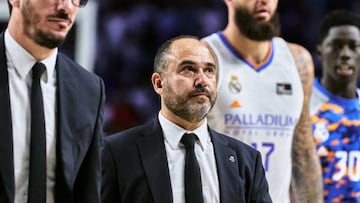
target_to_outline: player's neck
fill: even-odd
[[[197,122],[187,120],[175,114],[170,110],[166,107],[165,108],[163,103],[162,105],[161,114],[167,119],[173,123],[186,130],[191,131],[192,131],[200,127],[205,121],[205,119],[202,120]]]
[[[270,50],[271,49],[270,40],[262,41],[258,41],[252,40],[243,35],[240,31],[227,27],[223,32],[223,33],[225,37],[236,51],[244,58],[248,61],[253,64],[259,64],[263,62],[267,57]]]
[[[357,86],[356,81],[349,82],[345,81],[341,82],[342,81],[335,81],[327,79],[324,77],[323,77],[320,82],[323,87],[333,94],[344,98],[350,99],[355,98],[357,97],[356,92],[356,90]]]

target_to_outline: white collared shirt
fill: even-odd
[[[186,151],[184,146],[180,141],[184,133],[188,131],[178,126],[167,119],[159,111],[159,121],[163,131],[164,136],[164,140],[167,157],[172,190],[173,194],[173,203],[185,203],[184,177],[185,157]],[[216,163],[213,146],[208,130],[207,124],[206,120],[200,127],[193,131],[198,137],[195,144],[195,153],[200,166],[204,203],[219,203],[220,201],[219,183],[217,174]]]
[[[7,62],[7,67],[9,79],[9,88],[11,109],[12,123],[14,158],[15,192],[15,203],[26,203],[28,194],[29,159],[30,141],[30,99],[32,78],[31,77],[31,69],[36,62],[36,59],[16,42],[6,29],[5,34],[5,42]],[[41,86],[43,95],[46,132],[47,158],[47,203],[54,203],[54,197],[55,172],[56,154],[56,85],[56,73],[55,68],[57,53],[57,49],[52,55],[41,62],[46,65],[46,70],[41,79]]]

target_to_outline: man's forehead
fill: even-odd
[[[181,40],[174,41],[174,42],[170,48],[169,54],[176,58],[179,57],[189,56],[190,57],[199,57],[208,58],[210,57],[213,61],[214,59],[209,50],[207,46],[202,42],[195,39],[179,39]]]
[[[329,31],[328,35],[330,36],[335,35],[340,35],[340,36],[344,35],[349,34],[353,35],[358,36],[360,35],[360,31],[359,28],[353,25],[338,25],[340,26],[335,26],[329,29]]]
[[[180,49],[188,49],[192,47],[197,47],[204,46],[203,43],[196,39],[192,38],[180,38],[182,39],[178,39],[174,41],[173,41],[172,45],[169,47]]]

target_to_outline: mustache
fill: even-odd
[[[199,93],[205,93],[207,97],[209,97],[210,99],[211,95],[210,91],[206,88],[202,86],[197,86],[195,90],[191,91],[189,94],[190,97],[197,95]]]
[[[58,12],[58,13],[51,15],[47,16],[50,18],[58,18],[63,19],[69,21],[70,24],[72,24],[72,21],[67,13],[63,12]]]

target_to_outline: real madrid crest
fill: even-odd
[[[230,92],[236,94],[240,93],[242,88],[241,83],[239,81],[237,76],[233,75],[232,75],[228,85],[229,87]]]

